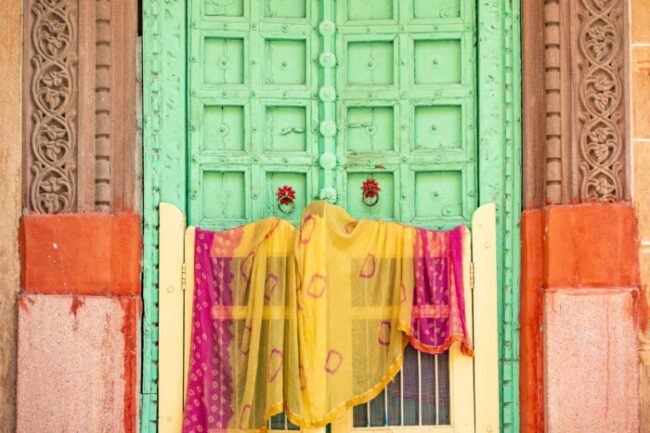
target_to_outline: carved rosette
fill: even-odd
[[[60,213],[72,210],[75,202],[75,165],[74,154],[76,110],[74,104],[75,40],[73,21],[74,12],[70,7],[67,0],[36,0],[31,7],[34,18],[31,35],[32,49],[31,64],[33,68],[31,84],[32,112],[33,130],[30,138],[31,156],[30,169],[32,173],[29,188],[29,200],[31,209],[43,213]]]
[[[622,52],[622,31],[620,22],[622,17],[622,2],[618,0],[581,0],[584,8],[579,17],[581,21],[578,44],[581,57],[580,68],[581,74],[578,92],[581,105],[579,121],[579,150],[582,160],[579,167],[582,174],[580,185],[581,201],[616,201],[624,198],[624,181],[623,177],[624,161],[624,137],[622,132],[624,91],[620,73],[623,67]]]

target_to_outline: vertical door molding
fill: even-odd
[[[523,30],[528,51],[524,53],[528,70],[524,77],[525,125],[524,167],[525,201],[527,208],[538,208],[548,204],[567,204],[575,202],[612,201],[626,200],[630,198],[627,92],[625,88],[628,67],[627,50],[627,0],[582,0],[578,1],[556,0],[533,0],[525,4]],[[542,30],[543,43],[536,37]],[[544,81],[543,89],[538,85]]]
[[[159,225],[158,208],[161,200],[171,204],[182,210],[186,209],[186,49],[186,20],[187,1],[143,0],[143,119],[144,123],[143,150],[144,175],[143,210],[144,223],[143,262],[143,296],[144,300],[143,335],[141,433],[155,432],[157,426],[158,358],[158,259]]]
[[[519,274],[520,264],[519,222],[521,211],[521,90],[520,0],[491,2],[478,2],[478,42],[479,168],[479,205],[496,202],[497,214],[497,288],[499,339],[499,366],[501,431],[507,433],[519,431],[519,322]]]
[[[79,211],[97,211],[132,210],[136,187],[136,139],[135,76],[136,70],[137,0],[116,1],[112,0],[24,0],[24,82],[27,90],[24,94],[24,204],[30,210],[48,214]]]

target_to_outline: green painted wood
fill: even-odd
[[[275,214],[296,222],[303,207],[316,197],[343,204],[354,216],[406,222],[428,227],[444,228],[467,222],[478,203],[477,183],[475,6],[472,0],[457,0],[437,5],[435,15],[420,2],[347,0],[343,1],[236,1],[198,0],[190,2],[189,85],[190,126],[189,141],[189,222],[218,230]],[[296,209],[285,216],[276,206],[275,191],[286,184],[297,192]],[[361,185],[370,177],[378,181],[382,189],[378,205],[371,207],[363,203]]]
[[[318,64],[312,60],[318,57],[317,12],[316,3],[295,0],[239,1],[196,0],[190,2],[189,63],[189,223],[216,229],[223,229],[276,214],[297,223],[303,208],[317,195],[319,181],[318,155],[318,103],[313,94],[318,85]],[[287,184],[296,191],[296,208],[291,214],[285,214],[277,207],[276,190]]]
[[[157,205],[161,198],[187,210],[190,223],[218,230],[274,214],[296,222],[304,206],[313,199],[325,198],[343,205],[355,216],[403,221],[429,227],[446,227],[467,221],[478,204],[496,201],[499,212],[499,307],[503,432],[518,432],[518,286],[519,252],[518,226],[521,184],[519,0],[474,1],[386,0],[144,0],[145,215],[142,432],[155,431],[157,379]],[[296,210],[287,216],[278,210],[274,192],[282,185],[290,185],[297,191]],[[361,183],[371,176],[383,187],[378,205],[368,208],[361,203]]]
[[[519,224],[522,207],[521,200],[521,103],[520,0],[492,1],[478,1],[478,25],[479,141],[479,200],[481,204],[493,202],[497,203],[498,302],[499,314],[500,381],[502,388],[500,399],[502,432],[507,433],[519,432],[519,292],[520,251]]]
[[[175,205],[181,209],[186,208],[186,79],[185,72],[186,60],[185,18],[186,4],[184,0],[169,1],[155,0],[145,0],[143,6],[143,140],[144,180],[143,209],[144,219],[143,234],[143,290],[144,312],[142,322],[142,389],[141,432],[145,433],[157,431],[158,325],[158,206],[161,200]]]
[[[338,131],[336,149],[338,163],[337,186],[339,201],[353,216],[398,221],[431,228],[446,228],[469,222],[477,204],[476,94],[475,5],[473,0],[457,0],[440,2],[404,1],[380,0],[348,0],[340,2],[336,19],[337,92],[336,109]],[[370,208],[363,203],[361,186],[367,178],[374,178],[382,188],[378,204]]]

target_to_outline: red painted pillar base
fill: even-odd
[[[625,204],[587,204],[570,206],[551,206],[541,210],[525,211],[522,217],[521,346],[520,392],[521,396],[521,432],[528,433],[580,431],[629,433],[638,432],[639,413],[637,339],[639,304],[638,242],[636,235],[636,221],[633,208]]]
[[[23,291],[18,300],[19,310],[17,404],[17,433],[66,431],[120,432],[133,433],[137,432],[140,358],[139,322],[142,310],[140,285],[141,239],[139,216],[134,214],[86,214],[58,215],[60,216],[30,215],[23,218],[21,233]]]

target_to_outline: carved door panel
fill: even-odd
[[[477,203],[476,133],[474,21],[474,2],[466,0],[435,1],[345,0],[336,15],[336,46],[339,63],[337,74],[337,122],[339,126],[337,153],[339,164],[338,179],[341,202],[354,216],[401,221],[427,227],[447,227],[467,222]],[[373,177],[381,189],[376,206],[367,206],[362,199],[362,182]]]
[[[297,222],[303,209],[312,199],[323,198],[340,204],[356,217],[385,219],[441,228],[467,222],[477,203],[475,51],[475,4],[470,0],[425,1],[421,0],[197,0],[190,2],[189,95],[189,223],[220,230],[274,214]],[[376,205],[370,206],[363,201],[362,186],[370,177],[381,187]],[[286,184],[295,191],[295,209],[279,208],[276,191]]]
[[[191,2],[191,25],[189,71],[190,77],[189,186],[189,217],[191,223],[215,229],[223,229],[272,215],[279,215],[297,223],[303,209],[318,190],[318,137],[315,132],[318,122],[318,103],[311,93],[318,85],[318,66],[310,60],[318,53],[318,38],[314,36],[317,12],[309,2],[293,0],[244,1],[240,0],[199,0]],[[277,205],[276,191],[286,184],[295,191],[295,209],[285,214]]]

